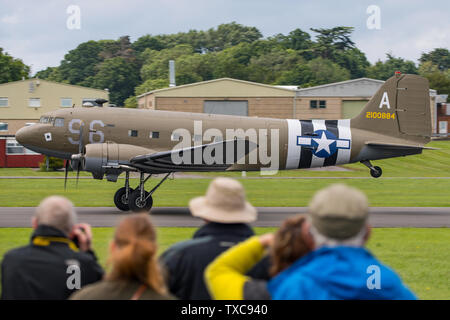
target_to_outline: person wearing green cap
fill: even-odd
[[[312,251],[292,264],[289,268],[280,273],[267,284],[271,297],[276,300],[313,299],[398,299],[405,300],[416,299],[415,295],[403,284],[399,276],[391,269],[383,264],[366,249],[365,245],[370,235],[370,227],[368,223],[368,200],[362,192],[354,188],[341,184],[335,184],[319,191],[315,194],[309,205],[309,217],[302,227],[303,240]]]

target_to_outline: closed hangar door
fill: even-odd
[[[215,114],[231,115],[244,116],[248,116],[248,101],[230,101],[218,100],[220,101],[214,100],[208,100],[204,102],[204,113]]]
[[[367,100],[343,100],[342,105],[342,118],[345,119],[349,119],[354,117],[360,113],[364,107],[368,102]]]

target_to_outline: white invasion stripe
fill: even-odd
[[[311,144],[311,138],[297,137],[298,138],[297,141],[297,145],[299,145],[310,146]]]
[[[301,147],[297,145],[297,136],[301,136],[301,124],[299,120],[287,119],[288,127],[288,149],[286,163],[286,169],[298,169],[300,159]]]
[[[312,120],[313,128],[314,131],[321,130],[326,130],[325,120]],[[311,168],[318,167],[322,167],[324,163],[325,158],[321,158],[314,155],[312,155]]]
[[[349,148],[350,146],[350,142],[347,140],[336,140],[336,147],[339,148]]]
[[[336,164],[344,164],[349,162],[350,161],[351,149],[351,134],[350,119],[345,119],[341,120],[338,120],[338,129],[339,139],[346,139],[350,140],[350,148],[346,149],[338,149],[337,159],[336,160]]]

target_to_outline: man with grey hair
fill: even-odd
[[[68,199],[58,196],[51,196],[42,201],[36,211],[35,215],[32,219],[33,234],[29,245],[12,250],[5,254],[2,263],[2,299],[66,299],[76,290],[83,286],[100,280],[103,276],[103,269],[98,265],[96,257],[91,248],[92,234],[90,226],[83,223],[77,224],[77,219],[73,205]]]
[[[310,203],[308,220],[302,225],[302,237],[305,244],[313,251],[295,262],[292,266],[278,275],[270,281],[268,288],[273,299],[302,299],[417,299],[414,295],[402,282],[397,274],[379,261],[364,247],[370,235],[371,229],[368,223],[368,200],[362,192],[354,188],[341,184],[335,184],[317,192]]]

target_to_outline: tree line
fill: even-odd
[[[176,60],[176,81],[178,85],[227,77],[275,85],[294,85],[305,87],[364,77],[385,80],[391,76],[398,70],[404,73],[419,74],[428,78],[430,82],[430,87],[437,90],[439,94],[450,94],[450,54],[447,48],[437,48],[421,55],[418,66],[413,62],[388,53],[385,60],[370,64],[363,52],[356,47],[351,37],[354,28],[342,26],[331,28],[311,28],[310,33],[297,28],[287,34],[278,34],[264,39],[258,28],[246,26],[232,22],[205,31],[199,30],[163,35],[144,35],[132,43],[128,35],[115,40],[85,41],[66,54],[58,67],[50,67],[36,73],[37,77],[54,81],[102,89],[109,88],[111,103],[121,106],[136,107],[136,96],[146,92],[168,86],[168,60]],[[0,82],[14,81],[29,76],[29,67],[5,53],[0,49]]]

